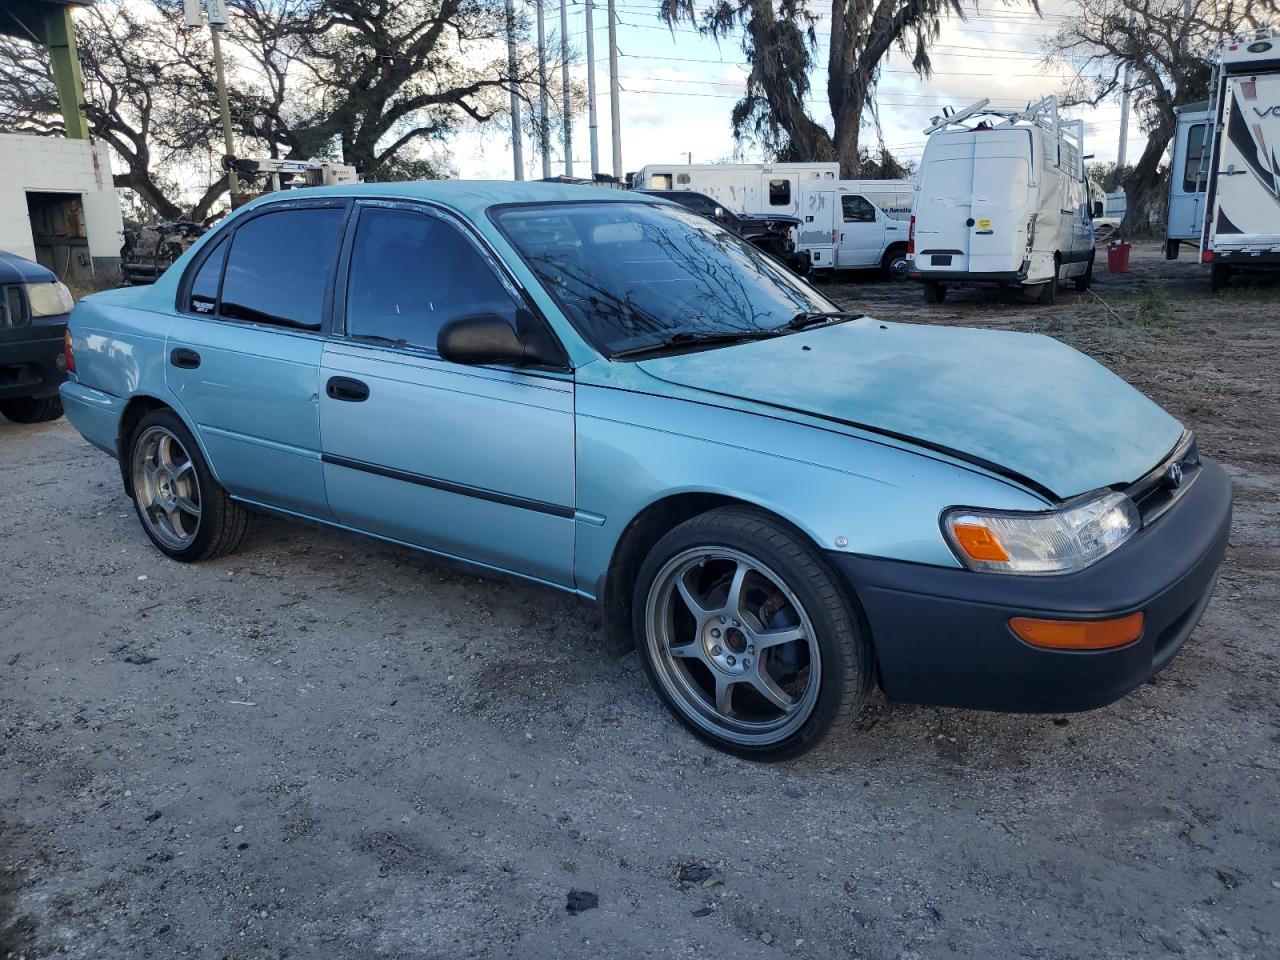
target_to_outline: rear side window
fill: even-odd
[[[515,326],[516,300],[478,249],[457,228],[439,217],[408,210],[388,208],[366,208],[361,212],[350,263],[347,297],[347,334],[353,337],[375,337],[435,351],[440,327],[457,317],[484,314],[498,315]]]
[[[216,310],[218,290],[226,253],[227,241],[225,237],[215,243],[213,250],[203,262],[192,283],[187,309],[194,313],[206,315],[213,314]]]
[[[775,206],[789,206],[791,203],[791,182],[787,179],[771,179],[769,182],[769,204]]]
[[[1206,191],[1207,177],[1203,174],[1202,169],[1207,159],[1205,139],[1206,124],[1197,124],[1189,127],[1186,145],[1184,164],[1183,191],[1189,193]]]
[[[325,295],[336,258],[346,210],[337,207],[288,209],[259,215],[238,228],[232,238],[222,288],[220,313],[224,317],[268,324],[317,329],[321,326]]]
[[[862,196],[856,195],[844,195],[842,199],[843,222],[876,222],[876,212],[874,206]]]

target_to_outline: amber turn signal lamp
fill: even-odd
[[[1009,562],[1009,556],[988,527],[977,524],[953,524],[951,531],[957,543],[971,559],[984,561]]]
[[[1008,622],[1016,635],[1028,643],[1038,647],[1062,650],[1099,650],[1124,646],[1138,639],[1143,632],[1144,616],[1139,612],[1121,618],[1091,621],[1062,621],[1015,617]]]
[[[73,339],[69,330],[64,330],[64,359],[66,372],[72,373],[76,373],[75,359],[73,349]]]

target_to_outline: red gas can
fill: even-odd
[[[1110,243],[1107,249],[1108,261],[1108,270],[1112,273],[1128,273],[1131,248],[1130,244],[1121,241]]]

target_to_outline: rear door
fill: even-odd
[[[183,279],[178,312],[170,324],[165,356],[167,386],[195,429],[218,479],[232,495],[307,515],[329,518],[321,466],[317,385],[333,279],[349,204],[344,200],[272,203],[237,221],[230,230],[207,246]]]
[[[1199,241],[1203,226],[1203,204],[1208,184],[1207,162],[1209,142],[1207,138],[1209,125],[1206,118],[1187,123],[1180,120],[1173,149],[1167,231],[1168,238]]]
[[[966,272],[969,268],[971,229],[965,224],[971,216],[973,168],[973,141],[970,135],[935,134],[928,145],[918,177],[917,198],[912,210],[916,219],[914,267],[923,275],[933,272]]]
[[[836,261],[836,239],[839,214],[835,190],[829,185],[823,187],[806,188],[799,198],[799,216],[802,221],[799,231],[798,247],[809,252],[813,267],[820,269],[834,268]]]
[[[974,147],[970,214],[966,221],[972,237],[969,250],[969,271],[975,273],[1009,273],[1019,270],[1026,256],[1026,234],[1029,215],[1029,183],[1031,175],[1031,133],[1025,129],[984,132],[974,134]]]
[[[516,311],[528,308],[514,283],[461,223],[432,207],[361,202],[336,307],[341,329],[324,349],[319,402],[325,478],[329,501],[338,520],[355,528],[563,586],[572,585],[575,488],[573,386],[572,373],[492,366],[465,366],[444,361],[436,350],[439,329],[453,318],[494,313],[514,324]]]

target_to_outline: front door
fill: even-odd
[[[842,193],[840,197],[841,202],[839,236],[836,265],[841,268],[862,268],[879,266],[885,240],[885,221],[873,204],[860,194]]]
[[[498,314],[514,324],[516,310],[527,308],[510,279],[459,223],[429,207],[378,203],[358,206],[348,265],[339,283],[341,331],[324,349],[319,400],[325,483],[331,508],[343,524],[431,550],[564,586],[572,585],[575,489],[573,380],[569,373],[518,368],[463,366],[443,360],[435,349],[440,328],[450,320],[467,315]]]
[[[195,429],[218,481],[234,496],[312,516],[329,519],[321,468],[317,389],[327,303],[349,206],[345,200],[275,203],[237,221],[229,233],[213,240],[193,266],[194,272],[181,291],[180,309],[170,324],[164,359],[167,386]]]

